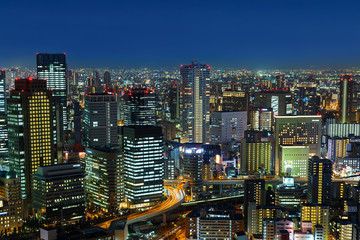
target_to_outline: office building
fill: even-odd
[[[328,240],[329,238],[329,223],[330,213],[329,206],[315,205],[310,205],[312,204],[308,205],[303,205],[301,209],[301,222],[311,222],[312,224],[312,233],[316,232],[315,231],[315,226],[320,225],[323,227],[324,236],[324,240]]]
[[[339,101],[341,117],[340,115],[340,123],[354,123],[353,112],[356,111],[357,104],[357,85],[356,83],[350,75],[343,75],[343,76],[340,80],[340,93],[339,97],[340,97]]]
[[[202,64],[196,60],[190,65],[185,66],[181,65],[180,72],[182,78],[181,93],[181,115],[182,137],[181,142],[204,143],[208,143],[210,139],[209,135],[210,117],[210,65]]]
[[[170,120],[172,121],[176,121],[176,122],[180,120],[180,84],[176,83],[170,85],[168,91],[168,105],[170,112]]]
[[[350,142],[350,139],[348,138],[339,138],[335,137],[337,138],[328,138],[327,140],[328,142],[327,147],[328,151],[327,154],[327,158],[333,161],[334,162],[338,160],[338,158],[343,158],[347,156],[347,147]]]
[[[31,175],[37,173],[38,166],[45,166],[55,164],[57,159],[53,133],[53,101],[52,92],[46,88],[46,80],[41,80],[28,78],[26,79],[17,79],[15,82],[15,88],[10,92],[10,96],[7,100],[9,151],[9,158],[10,168],[17,173],[20,181],[22,194],[23,199],[31,198]]]
[[[261,172],[271,173],[272,169],[272,143],[266,138],[252,138],[252,131],[245,131],[245,138],[242,139],[241,144],[241,171],[250,174],[255,174]]]
[[[294,178],[288,177],[284,177],[283,180],[283,184],[279,184],[276,189],[275,193],[276,199],[275,201],[276,205],[289,209],[292,209],[300,207],[301,202],[303,195],[303,191],[299,184],[295,184],[294,182]]]
[[[163,195],[164,164],[163,153],[163,139],[161,127],[149,126],[127,126],[123,128],[123,135],[124,167],[125,197],[131,208],[147,208],[160,202]]]
[[[309,155],[311,156],[315,155],[320,156],[321,154],[321,133],[322,129],[321,120],[321,116],[307,115],[309,116],[275,116],[275,174],[279,174],[281,169],[280,168],[280,146],[295,146],[293,145],[302,146],[309,146]]]
[[[60,165],[44,166],[39,166],[37,173],[33,173],[33,202],[32,204],[35,212],[40,215],[46,226],[55,226],[58,222],[62,225],[74,224],[84,220],[86,216],[85,207],[85,189],[84,187],[85,173],[79,164],[58,164]]]
[[[37,63],[37,76],[39,80],[46,79],[47,90],[52,90],[52,93],[55,104],[54,103],[55,109],[54,120],[56,128],[55,127],[57,138],[58,148],[62,148],[62,144],[65,140],[67,131],[69,129],[68,122],[67,102],[68,94],[68,84],[67,73],[66,54],[64,53],[60,54],[36,53]]]
[[[1,70],[0,73],[0,159],[4,159],[8,158],[8,137],[7,122],[6,101],[7,94],[6,91],[6,81],[5,70]]]
[[[280,164],[281,174],[285,176],[300,177],[304,177],[304,178],[308,176],[307,172],[309,155],[309,146],[280,146]]]
[[[332,172],[332,162],[327,159],[321,159],[317,156],[313,156],[309,161],[308,174],[308,202],[312,204],[320,204],[329,205],[330,203],[331,192]]]
[[[273,206],[275,205],[269,206],[262,205],[260,206],[256,206],[255,202],[250,202],[247,211],[248,216],[247,217],[247,226],[248,232],[250,235],[259,234],[263,234],[263,224],[266,219],[275,219],[280,217],[281,215],[281,210],[279,206]]]
[[[155,95],[151,89],[141,88],[135,88],[128,91],[126,91],[123,97],[124,99],[124,126],[137,125],[156,125],[156,110]]]
[[[119,148],[113,147],[99,147],[95,148],[86,148],[86,175],[87,173],[85,188],[88,206],[92,210],[106,214],[114,213],[119,209],[120,203],[124,201],[124,189],[123,180],[124,182],[123,163],[122,156]]]
[[[244,231],[244,222],[242,214],[236,214],[233,210],[219,209],[212,209],[198,208],[187,214],[185,221],[186,239],[233,239],[233,238],[237,232]]]
[[[244,131],[247,130],[247,111],[234,111],[232,112],[212,112],[211,117],[210,133],[211,137],[211,144],[220,144],[223,148],[226,144],[230,144],[233,141],[239,142],[243,139],[244,135]]]
[[[293,113],[293,99],[291,91],[279,90],[277,91],[255,92],[254,99],[254,105],[255,107],[266,108],[270,108],[273,110],[273,114],[276,116],[292,115]]]
[[[112,146],[118,144],[117,113],[117,107],[116,96],[108,94],[87,94],[85,97],[84,122],[85,124],[84,128],[85,132],[86,146],[89,147],[105,146],[107,145]]]
[[[251,202],[255,202],[257,206],[262,205],[264,205],[265,201],[265,180],[261,179],[246,179],[244,182],[244,202],[247,203]]]
[[[272,109],[262,108],[250,108],[248,112],[249,117],[250,129],[257,131],[272,131],[273,125],[273,113]]]
[[[187,194],[191,196],[191,199],[195,200],[200,192],[202,191],[203,181],[203,168],[204,162],[203,158],[204,150],[201,144],[191,143],[183,144],[181,153],[183,169],[183,178],[188,181],[190,185],[189,190]]]
[[[105,71],[104,74],[104,78],[105,88],[107,89],[111,87],[111,75],[109,71]]]
[[[294,108],[296,115],[317,115],[319,112],[320,100],[320,96],[317,95],[317,87],[315,83],[313,82],[302,82],[299,84],[297,84],[294,94]]]
[[[22,226],[23,222],[23,210],[21,194],[21,188],[18,176],[13,170],[8,172],[0,172],[0,232],[5,233],[3,232],[12,233],[17,232],[20,227]]]
[[[222,92],[222,102],[221,107],[222,105],[222,111],[247,111],[249,107],[249,96],[248,92],[244,91],[243,91],[226,90]]]

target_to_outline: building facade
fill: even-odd
[[[150,126],[127,126],[123,128],[123,140],[125,184],[125,197],[131,208],[147,208],[160,202],[163,195],[164,164],[163,153],[164,152],[162,131],[160,127]]]
[[[112,146],[118,144],[117,114],[117,105],[116,96],[108,94],[87,94],[85,97],[84,122],[85,124],[84,128],[85,132],[86,146],[89,147],[105,146],[108,145]]]
[[[86,171],[87,175],[85,187],[87,202],[90,208],[98,212],[101,212],[106,214],[115,212],[120,208],[120,203],[124,201],[124,188],[123,160],[119,148],[101,147],[95,148],[86,148]]]
[[[32,204],[35,212],[41,216],[47,226],[54,226],[58,224],[65,225],[77,223],[85,219],[86,215],[85,206],[85,189],[84,187],[85,173],[79,164],[57,164],[59,165],[45,166],[39,166],[37,173],[33,174],[33,202]]]
[[[182,142],[205,143],[209,142],[210,112],[210,65],[202,64],[195,60],[191,65],[181,66],[180,73],[182,78],[181,93],[181,103],[182,137]]]
[[[10,169],[14,170],[18,175],[21,184],[22,198],[26,199],[31,197],[31,175],[37,173],[38,166],[44,166],[51,165],[57,162],[56,149],[55,144],[56,140],[53,134],[53,99],[51,91],[47,90],[46,84],[46,80],[41,80],[29,78],[27,79],[17,79],[15,82],[15,88],[10,92],[10,96],[7,100],[8,124],[9,152],[9,159]]]

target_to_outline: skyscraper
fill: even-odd
[[[188,181],[189,181],[190,187],[188,190],[190,190],[189,195],[191,195],[191,198],[195,200],[197,197],[199,192],[201,192],[203,183],[203,168],[204,162],[203,158],[204,150],[201,144],[192,143],[188,143],[183,145],[182,152],[181,152],[183,167],[183,178]]]
[[[225,144],[229,144],[233,141],[240,142],[244,136],[244,132],[247,128],[247,111],[232,111],[230,112],[213,112],[211,115],[211,126],[210,130],[211,142],[213,144],[221,144],[223,148]]]
[[[286,115],[292,115],[293,113],[293,99],[292,94],[290,91],[281,89],[282,90],[276,90],[261,92],[255,92],[254,97],[254,106],[256,107],[267,108],[271,108],[273,109],[273,113],[275,116],[277,115],[281,116]]]
[[[85,191],[84,186],[85,172],[81,169],[80,164],[56,164],[58,165],[46,166],[39,166],[36,174],[33,174],[33,206],[35,210],[44,222],[46,226],[55,226],[65,220],[68,223],[74,223],[86,217],[85,206]]]
[[[321,116],[315,115],[309,115],[305,116],[275,116],[275,174],[279,175],[281,166],[280,161],[280,145],[291,146],[297,145],[300,146],[309,146],[309,155],[313,156],[314,155],[320,156],[321,152],[321,133],[322,129],[321,120]]]
[[[105,94],[87,94],[85,97],[85,101],[84,118],[85,126],[84,128],[85,132],[86,146],[90,147],[110,145],[118,145],[117,118],[117,103],[115,95]]]
[[[121,202],[123,201],[123,175],[122,156],[119,148],[99,147],[94,148],[86,148],[86,173],[87,175],[85,189],[88,202],[90,209],[106,213],[113,213],[117,211]]]
[[[105,71],[104,74],[104,82],[106,86],[104,87],[108,88],[110,87],[111,77],[111,75],[109,71]]]
[[[168,97],[170,114],[170,120],[173,121],[178,121],[180,117],[180,85],[176,83],[174,84],[172,84],[169,88],[169,93]]]
[[[294,95],[295,100],[294,103],[294,110],[296,113],[296,115],[315,115],[319,113],[320,97],[321,96],[317,96],[317,91],[316,84],[313,82],[302,82],[301,84],[297,84]]]
[[[150,89],[142,88],[136,88],[126,91],[124,97],[124,126],[137,125],[156,125],[156,113],[155,94]]]
[[[0,158],[6,158],[8,155],[8,136],[6,114],[6,83],[5,70],[0,71]]]
[[[248,92],[240,91],[225,90],[222,94],[223,97],[222,102],[222,111],[247,111],[249,106],[249,96]]]
[[[248,112],[249,118],[250,128],[257,131],[261,131],[265,130],[268,131],[272,131],[273,125],[273,112],[271,108],[270,109],[264,108],[250,108]]]
[[[10,92],[10,96],[7,101],[9,149],[9,156],[10,168],[18,174],[21,186],[22,198],[25,199],[31,197],[31,175],[37,173],[37,167],[51,165],[57,160],[53,132],[53,101],[52,92],[46,88],[46,80],[41,80],[29,78],[27,79],[17,79],[15,82],[15,88]]]
[[[182,142],[205,143],[209,142],[210,107],[210,65],[202,64],[196,60],[190,65],[185,66],[181,65],[180,72],[182,79],[181,94],[181,109],[182,131]]]
[[[340,80],[340,110],[341,114],[340,119],[340,123],[352,123],[352,113],[356,106],[354,103],[354,100],[356,103],[357,97],[356,82],[352,79],[350,75],[343,75],[343,76]]]
[[[163,193],[164,164],[163,153],[163,139],[161,127],[149,126],[124,126],[122,135],[124,154],[125,194],[126,200],[129,204],[131,208],[147,208],[161,201]]]
[[[56,129],[53,129],[56,131],[58,148],[62,148],[62,144],[65,140],[68,127],[67,99],[68,95],[68,80],[66,75],[67,71],[66,58],[66,53],[59,54],[37,53],[37,75],[40,80],[46,79],[47,89],[52,91],[53,98],[55,102],[55,116]]]
[[[246,131],[244,137],[241,142],[241,170],[246,173],[251,174],[255,174],[260,172],[258,171],[270,173],[273,169],[272,168],[272,143],[266,138],[253,138],[250,136],[252,131]],[[258,131],[253,134],[260,134]]]
[[[328,205],[330,204],[331,194],[332,170],[332,162],[327,159],[321,159],[317,156],[313,156],[309,161],[308,174],[308,202],[312,204],[319,204]]]

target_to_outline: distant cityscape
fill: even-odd
[[[34,57],[34,69],[19,67],[4,68],[0,73],[0,239],[39,239],[50,240],[85,239],[102,240],[179,239],[234,240],[360,240],[360,68],[272,70],[219,69],[200,60],[186,61],[171,69],[72,68],[71,53],[37,53]]]

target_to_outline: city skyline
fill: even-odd
[[[177,66],[196,58],[212,66],[248,68],[278,68],[340,66],[355,66],[360,63],[357,56],[360,52],[360,46],[356,43],[359,33],[352,30],[357,26],[356,10],[360,3],[353,1],[345,3],[330,2],[326,4],[297,1],[259,1],[253,2],[229,1],[225,4],[216,1],[180,2],[169,2],[157,1],[149,3],[145,1],[133,1],[129,2],[109,1],[101,2],[90,1],[85,4],[67,1],[44,4],[39,0],[20,4],[10,3],[3,5],[4,11],[0,18],[4,22],[2,31],[7,34],[2,40],[3,50],[0,60],[0,65],[11,66],[21,65],[32,66],[31,56],[37,52],[65,52],[71,54],[71,66],[82,67],[140,67]],[[45,33],[42,37],[33,38],[34,29],[38,29]],[[28,17],[27,12],[42,12]]]

